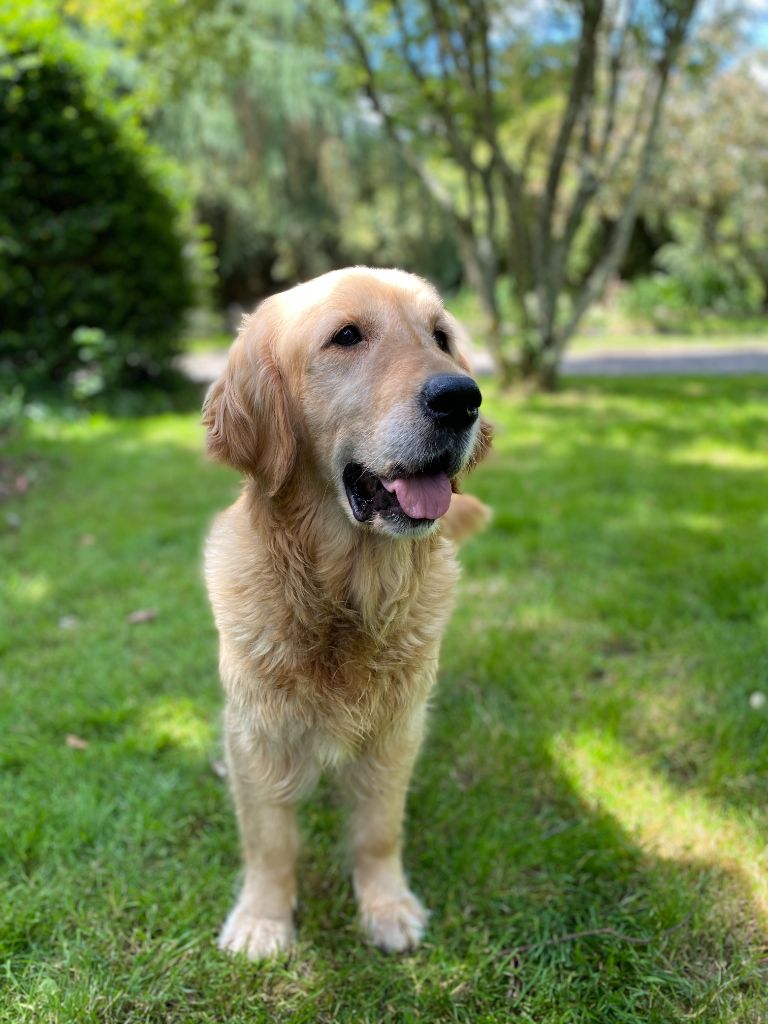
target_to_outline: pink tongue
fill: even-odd
[[[381,481],[386,490],[390,493],[394,492],[403,511],[413,519],[438,519],[448,511],[451,499],[451,486],[448,476],[443,472],[432,475],[425,475]]]

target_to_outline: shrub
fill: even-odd
[[[760,290],[752,274],[735,259],[723,254],[679,243],[663,246],[655,258],[662,271],[650,276],[637,278],[626,291],[624,301],[625,310],[632,318],[649,323],[659,331],[684,333],[699,329],[703,318],[748,316],[759,311]]]
[[[37,391],[66,384],[77,394],[94,393],[106,384],[128,384],[157,373],[175,352],[185,312],[193,301],[193,280],[182,247],[180,209],[152,164],[154,157],[139,129],[114,114],[102,89],[97,96],[78,48],[52,45],[39,33],[18,31],[0,43],[0,265],[0,372]]]

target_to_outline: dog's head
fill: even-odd
[[[210,454],[252,476],[274,497],[291,488],[305,496],[306,502],[321,501],[329,494],[350,523],[396,536],[419,536],[431,531],[448,508],[457,479],[485,454],[491,432],[477,414],[482,397],[457,346],[460,326],[445,310],[437,292],[422,279],[401,271],[355,268],[332,272],[266,300],[245,321],[232,348],[224,375],[210,387],[203,410]]]

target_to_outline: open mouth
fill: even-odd
[[[382,478],[358,463],[349,463],[344,469],[343,480],[348,500],[354,516],[359,523],[369,522],[377,513],[382,517],[414,528],[428,526],[447,512],[451,499],[452,488],[449,476],[437,461],[426,467],[419,473],[398,475],[390,478]]]

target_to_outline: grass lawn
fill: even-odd
[[[663,353],[671,349],[692,348],[699,346],[728,348],[758,346],[768,345],[768,323],[762,332],[756,329],[750,332],[730,332],[726,330],[710,333],[692,333],[688,334],[672,333],[666,334],[648,331],[616,330],[606,329],[577,335],[567,350],[574,354],[587,354],[593,350],[647,349],[657,353]]]
[[[184,348],[186,352],[195,353],[204,353],[228,349],[234,339],[234,333],[230,334],[221,332],[213,334],[191,338],[186,341]]]
[[[495,455],[477,472],[471,489],[496,508],[494,527],[466,547],[459,604],[446,640],[429,736],[410,795],[407,863],[413,886],[434,912],[425,946],[404,958],[385,956],[361,944],[341,846],[342,815],[333,783],[327,780],[304,810],[298,945],[291,961],[259,966],[217,953],[213,939],[235,893],[239,863],[235,823],[225,786],[210,766],[220,750],[215,639],[200,580],[200,546],[208,520],[238,492],[234,473],[203,463],[197,415],[39,422],[0,455],[0,480],[18,493],[0,507],[0,701],[2,841],[0,845],[0,1020],[5,1024],[188,1024],[192,1022],[598,1022],[765,1022],[768,1018],[768,806],[768,688],[768,379],[575,382],[559,395],[486,405],[498,428]],[[126,621],[139,608],[157,611],[154,621]]]

